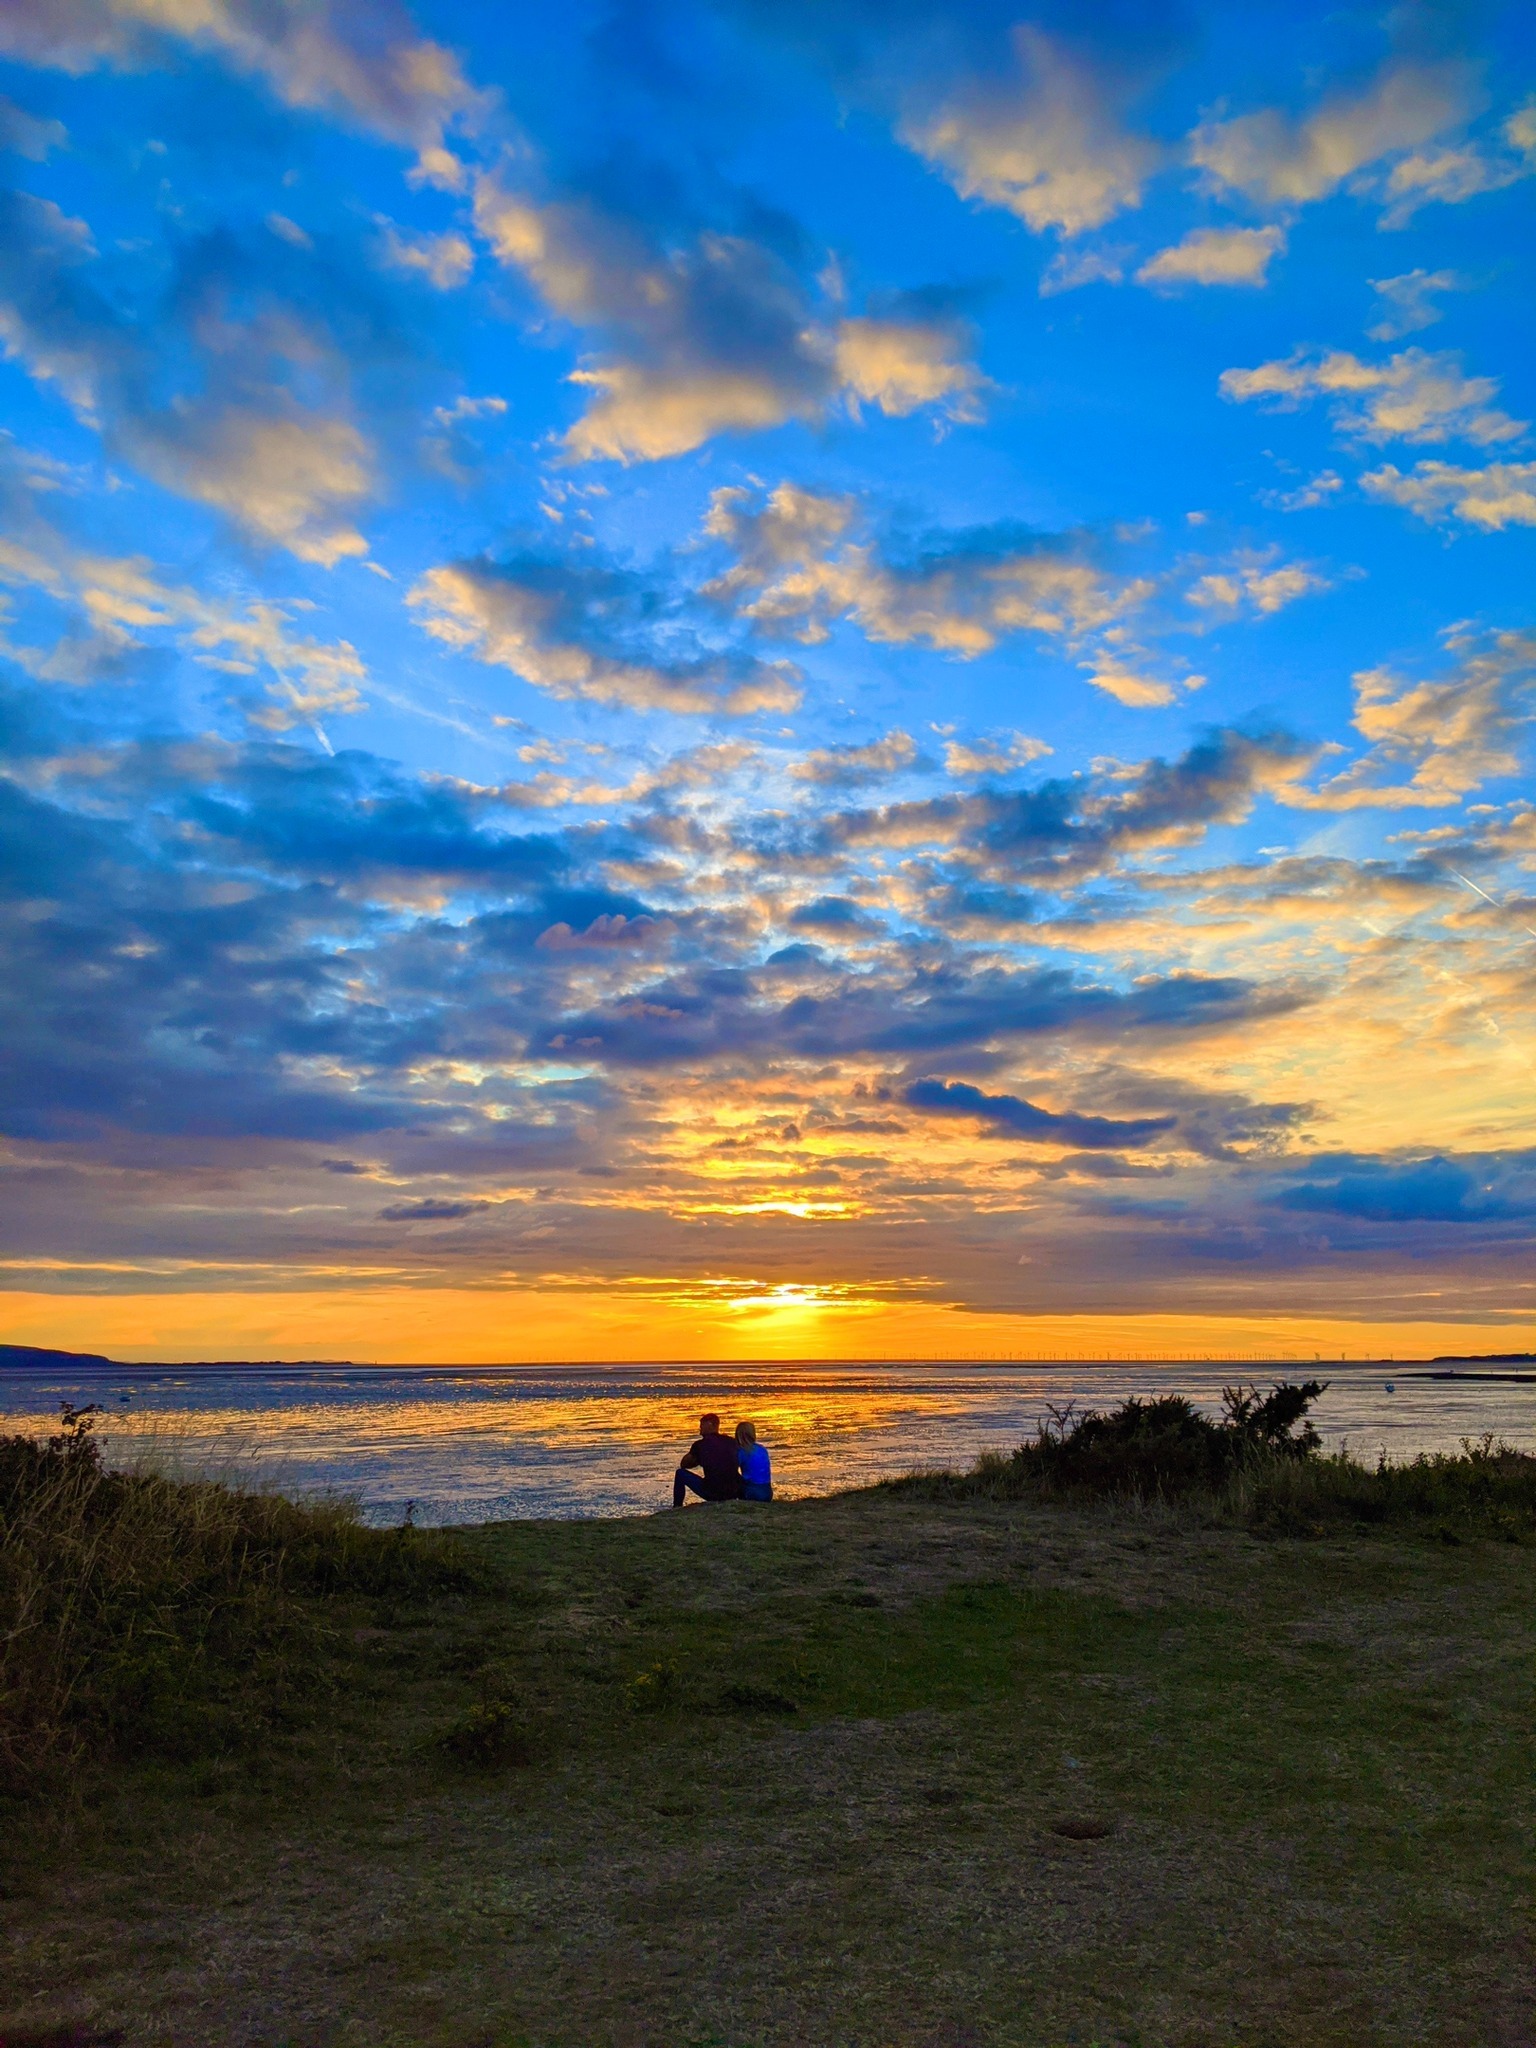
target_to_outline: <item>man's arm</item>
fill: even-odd
[[[702,1440],[696,1440],[689,1451],[680,1461],[679,1469],[688,1470],[702,1469],[703,1464],[702,1445]]]

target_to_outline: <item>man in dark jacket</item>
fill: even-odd
[[[735,1439],[721,1435],[719,1415],[707,1412],[700,1420],[700,1435],[680,1463],[675,1475],[673,1505],[677,1509],[684,1505],[685,1490],[692,1492],[708,1503],[741,1497],[741,1484]]]

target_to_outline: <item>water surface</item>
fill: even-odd
[[[726,1425],[750,1417],[773,1452],[775,1485],[785,1496],[813,1495],[926,1467],[966,1465],[983,1449],[1012,1450],[1052,1405],[1106,1406],[1134,1393],[1181,1392],[1215,1413],[1232,1365],[1037,1364],[773,1365],[745,1366],[298,1368],[238,1371],[130,1366],[97,1373],[7,1369],[0,1377],[0,1427],[41,1432],[54,1425],[60,1401],[100,1401],[110,1455],[153,1454],[187,1472],[251,1469],[289,1492],[335,1490],[358,1496],[370,1521],[398,1522],[410,1501],[422,1525],[508,1518],[619,1515],[655,1510],[669,1499],[670,1475],[704,1408],[719,1410]],[[1316,1417],[1326,1442],[1372,1460],[1457,1448],[1461,1438],[1491,1431],[1536,1450],[1536,1378],[1523,1384],[1417,1378],[1388,1366],[1334,1366]],[[1301,1367],[1243,1367],[1243,1378],[1302,1377]]]

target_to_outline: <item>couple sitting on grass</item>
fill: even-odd
[[[767,1502],[773,1498],[768,1448],[758,1442],[754,1424],[744,1421],[736,1426],[733,1437],[721,1435],[719,1415],[707,1412],[700,1419],[700,1435],[678,1466],[674,1479],[673,1508],[681,1508],[689,1490],[707,1503],[738,1499]]]

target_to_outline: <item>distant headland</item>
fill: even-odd
[[[11,1344],[0,1344],[0,1367],[112,1367],[115,1362],[104,1355],[41,1347]]]
[[[218,1359],[150,1361],[131,1364],[102,1354],[16,1344],[0,1344],[0,1368],[73,1369],[103,1369],[120,1371],[201,1370],[257,1370],[302,1369],[314,1367],[351,1368],[356,1362],[345,1359]]]

